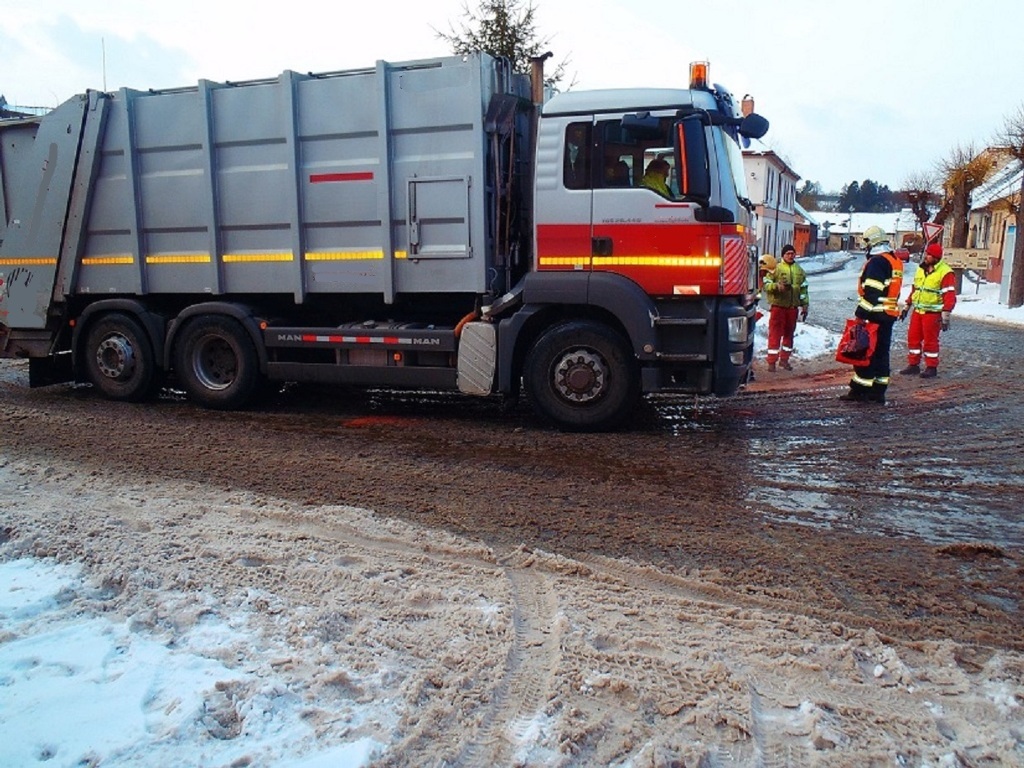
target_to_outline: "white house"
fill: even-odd
[[[754,204],[757,217],[757,241],[760,251],[764,253],[778,254],[783,245],[795,243],[795,224],[801,220],[796,210],[796,185],[800,178],[779,155],[755,141],[749,149],[743,151],[744,168],[750,200]]]

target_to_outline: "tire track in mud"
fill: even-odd
[[[814,764],[805,749],[800,750],[787,739],[782,738],[786,730],[777,722],[768,722],[763,702],[754,685],[750,684],[750,697],[752,754],[741,762],[752,762],[760,768],[795,768]]]
[[[636,565],[611,559],[603,556],[584,553],[574,553],[575,559],[603,577],[616,580],[638,590],[660,592],[671,598],[694,603],[710,603],[720,607],[770,610],[776,612],[785,608],[788,602],[785,597],[777,594],[767,597],[743,594],[726,587],[720,587],[706,580],[694,579],[661,571],[652,566]],[[796,595],[792,601],[794,606],[805,607],[802,596]]]
[[[756,765],[768,768],[786,768],[820,765],[820,749],[835,749],[843,739],[855,739],[851,732],[876,730],[879,723],[887,723],[889,728],[901,727],[906,732],[921,732],[929,726],[930,718],[923,713],[919,716],[907,711],[907,695],[898,696],[894,690],[882,687],[831,680],[826,684],[802,680],[797,692],[792,692],[793,681],[771,675],[770,670],[741,671],[747,678],[750,696],[751,734]]]
[[[455,766],[510,765],[520,764],[515,758],[516,746],[526,742],[535,718],[549,697],[560,657],[560,635],[557,618],[558,602],[549,577],[542,572],[513,562],[507,565],[505,572],[512,585],[514,640],[507,657],[504,675],[494,691],[494,698],[472,739],[450,763]]]
[[[459,565],[473,569],[493,569],[497,564],[510,584],[513,640],[506,657],[501,678],[491,693],[490,700],[471,739],[461,745],[459,752],[443,763],[453,766],[514,765],[517,745],[527,742],[536,717],[550,696],[560,659],[560,633],[558,625],[558,600],[549,575],[531,554],[518,550],[493,559],[485,552],[461,551],[435,539],[413,547],[399,533],[393,537],[385,533],[374,535],[341,521],[303,519],[296,526],[295,513],[271,512],[261,516],[263,520],[272,519],[296,535],[314,533],[342,541],[348,546],[423,558],[445,565]],[[407,764],[416,764],[415,753],[419,747],[428,748],[431,740],[426,732],[406,737],[403,759]]]

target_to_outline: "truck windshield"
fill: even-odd
[[[749,198],[746,182],[741,146],[740,148],[737,137],[727,132],[723,132],[724,143],[726,152],[727,160],[729,164],[733,181],[736,189],[736,196],[739,198]]]

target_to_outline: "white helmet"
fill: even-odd
[[[872,225],[865,230],[862,236],[865,243],[869,248],[880,245],[884,243],[888,244],[888,236],[882,228],[876,225]]]

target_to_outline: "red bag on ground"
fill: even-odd
[[[877,340],[877,325],[857,318],[853,318],[846,321],[846,327],[840,339],[835,358],[838,362],[855,366],[866,366],[876,348]]]

